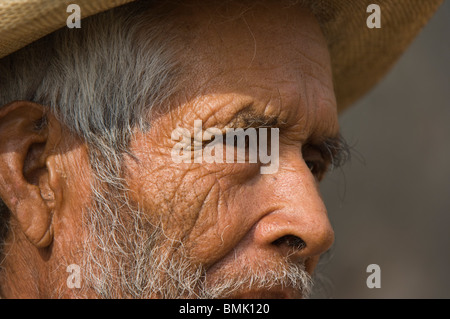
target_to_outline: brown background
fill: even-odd
[[[450,298],[450,4],[448,1],[441,6],[436,14],[395,66],[379,85],[339,117],[343,135],[354,148],[351,162],[328,176],[321,187],[322,192],[337,237],[334,246],[321,262],[320,272],[325,279],[315,297],[348,298]],[[366,285],[366,267],[373,262],[381,267],[381,289],[369,289]]]

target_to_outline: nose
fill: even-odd
[[[295,256],[304,258],[317,257],[329,249],[334,241],[334,233],[328,218],[327,211],[319,192],[317,183],[306,164],[299,155],[284,158],[280,158],[280,167],[277,173],[264,176],[265,190],[271,193],[265,196],[265,203],[277,208],[259,220],[254,233],[254,239],[260,248],[276,250],[281,254],[287,256]]]

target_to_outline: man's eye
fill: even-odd
[[[327,169],[327,166],[325,162],[320,160],[305,160],[305,162],[307,166],[315,178],[319,181],[321,181],[324,177],[326,173]]]
[[[305,161],[306,164],[311,172],[314,172],[315,168],[315,163],[311,161]]]
[[[320,166],[317,162],[313,161],[305,161],[305,162],[312,174],[316,176],[319,172]]]
[[[310,144],[306,144],[302,149],[302,154],[305,162],[311,172],[316,179],[319,182],[324,178],[327,171],[332,160],[330,157],[333,156],[328,152],[324,152],[319,146],[315,146]]]

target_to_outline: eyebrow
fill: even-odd
[[[306,141],[304,146],[314,147],[319,150],[324,158],[329,161],[331,165],[330,170],[331,170],[344,166],[351,158],[351,148],[340,132],[336,136],[326,137],[321,140],[316,142]],[[255,128],[268,127],[281,127],[287,123],[281,121],[279,115],[264,115],[259,113],[254,107],[252,103],[250,103],[234,114],[227,125],[229,125],[245,129],[251,127]]]
[[[233,115],[228,124],[228,125],[232,125],[238,127],[246,129],[246,128],[277,127],[282,126],[282,124],[278,115],[265,115],[261,114],[254,108],[253,104],[248,104],[240,110]]]

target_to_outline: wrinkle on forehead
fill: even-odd
[[[193,117],[204,121],[214,122],[216,126],[224,126],[229,117],[226,112],[235,113],[248,104],[253,104],[264,115],[282,115],[290,120],[313,126],[322,115],[330,119],[322,122],[337,126],[337,113],[328,48],[317,21],[309,11],[298,6],[273,6],[274,2],[270,2],[266,5],[243,6],[232,7],[226,11],[207,6],[201,11],[195,11],[194,18],[189,20],[191,35],[186,37],[185,61],[187,61],[185,103],[185,110],[179,110],[180,116],[190,118],[187,122],[193,122]],[[339,130],[334,126],[333,131]]]

